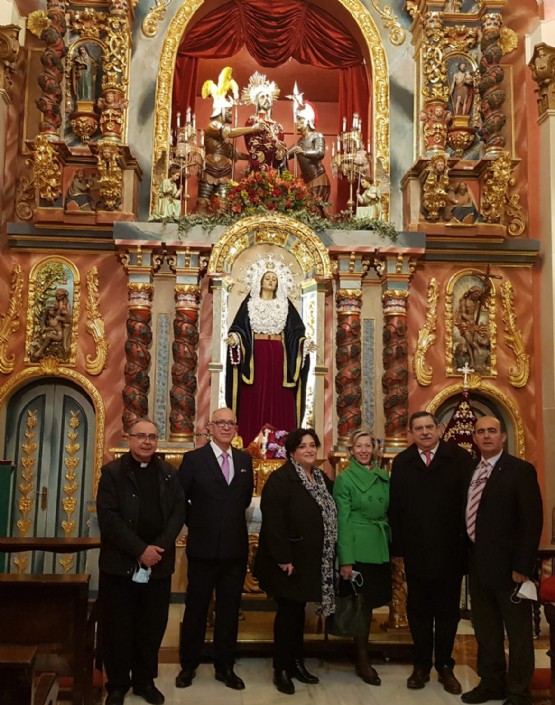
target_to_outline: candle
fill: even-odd
[[[191,121],[191,108],[189,107],[187,108],[186,117],[186,122],[188,125]]]
[[[342,132],[345,133],[346,131],[346,117],[343,118]]]
[[[204,146],[204,130],[200,130],[201,142],[201,146]]]
[[[177,112],[177,125],[178,129],[180,127],[180,123],[181,113],[179,112]]]
[[[370,140],[368,140],[367,145],[367,151],[369,155],[370,153]]]
[[[337,149],[338,153],[339,153],[341,149],[340,144],[340,139],[338,135],[337,137]]]
[[[332,142],[332,159],[335,155],[335,146]]]
[[[194,113],[192,117],[193,130],[196,130],[196,117]]]

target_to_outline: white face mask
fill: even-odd
[[[151,567],[145,568],[138,564],[132,577],[132,581],[137,583],[144,584],[148,583],[150,578],[151,571]]]

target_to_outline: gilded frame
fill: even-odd
[[[34,338],[36,325],[35,310],[37,303],[37,285],[39,274],[49,265],[59,265],[68,269],[72,277],[71,287],[72,291],[71,330],[71,342],[67,361],[63,359],[62,364],[68,367],[75,367],[77,354],[78,340],[78,328],[80,312],[81,283],[79,270],[69,259],[55,255],[43,258],[33,266],[29,274],[27,311],[26,320],[25,355],[24,360],[26,365],[38,365],[42,359],[50,357],[47,349],[39,359],[32,359],[30,351]],[[67,284],[60,280],[53,279],[50,284],[50,288],[54,284],[61,288],[66,288]]]
[[[484,275],[471,267],[461,270],[451,277],[447,284],[445,296],[445,363],[447,376],[459,376],[463,373],[458,372],[455,362],[454,349],[455,335],[454,337],[455,320],[454,299],[456,291],[463,279],[468,279],[468,283],[484,283]],[[490,278],[489,282],[491,287],[487,300],[488,304],[489,316],[487,324],[490,343],[490,360],[488,372],[484,373],[477,370],[481,377],[497,378],[497,333],[496,310],[496,292],[494,283]]]
[[[240,253],[252,246],[262,244],[276,245],[288,250],[297,260],[305,276],[332,279],[332,264],[327,249],[309,227],[289,217],[278,215],[263,215],[243,219],[228,228],[213,247],[209,260],[207,274],[212,275],[230,271],[235,260]]]
[[[474,391],[490,398],[501,404],[510,418],[514,429],[516,454],[521,458],[526,458],[526,453],[525,434],[522,419],[516,406],[512,399],[490,383],[481,379],[479,375],[472,374],[469,378],[469,383],[468,387],[471,392]],[[452,385],[444,389],[435,396],[425,409],[434,415],[438,408],[451,397],[461,394],[465,388],[463,382]]]

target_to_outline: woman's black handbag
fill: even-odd
[[[326,626],[328,633],[337,636],[352,637],[367,636],[368,632],[368,611],[364,608],[363,595],[357,589],[351,580],[347,580],[341,579],[336,592],[336,600],[335,613],[328,618]]]

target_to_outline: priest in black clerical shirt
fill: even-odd
[[[103,467],[97,494],[97,511],[101,535],[100,566],[100,596],[103,657],[107,680],[106,705],[122,705],[127,692],[131,686],[134,693],[153,705],[163,705],[164,697],[154,684],[158,667],[158,653],[167,623],[175,556],[175,541],[184,523],[185,511],[184,494],[173,467],[156,456],[158,433],[156,425],[148,419],[137,419],[129,429],[129,452]]]

